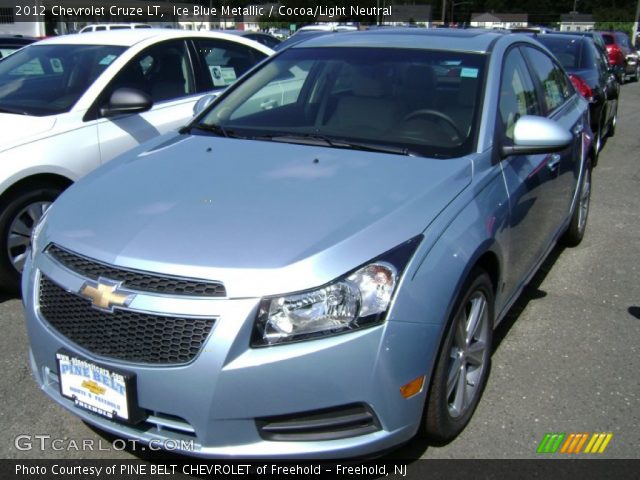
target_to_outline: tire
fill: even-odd
[[[595,152],[594,156],[595,160],[594,159],[594,164],[596,164],[600,153],[602,150],[604,141],[603,134],[603,126],[604,112],[600,116],[598,123],[597,131],[595,134],[595,144],[594,148]]]
[[[62,190],[58,187],[48,186],[39,186],[26,189],[19,190],[10,195],[2,205],[0,213],[0,289],[12,294],[19,293],[21,273],[27,253],[27,249],[30,245],[30,234],[34,225],[51,203],[58,197]]]
[[[611,122],[607,135],[609,137],[613,137],[615,134],[615,132],[617,124],[618,104],[616,99],[615,112],[612,119],[611,118]]]
[[[481,397],[489,374],[493,333],[494,307],[494,295],[492,283],[487,273],[480,269],[473,269],[454,306],[448,329],[443,341],[427,397],[423,419],[424,433],[429,440],[438,443],[446,443],[454,439],[467,425]],[[472,335],[460,329],[471,323],[474,309],[480,309],[484,306]],[[459,347],[465,344],[465,352]],[[468,355],[475,350],[475,356]]]
[[[561,241],[568,246],[576,246],[580,244],[585,234],[590,205],[591,183],[591,161],[587,165],[581,180],[577,203],[574,209],[569,226],[563,236]]]

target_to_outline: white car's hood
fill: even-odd
[[[42,117],[14,114],[0,113],[0,152],[24,143],[31,140],[52,129],[56,122],[57,116],[46,116]]]

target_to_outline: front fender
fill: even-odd
[[[484,173],[482,182],[473,182],[465,194],[458,199],[426,230],[423,244],[412,260],[390,313],[389,321],[423,323],[434,328],[431,332],[438,332],[436,345],[440,345],[446,332],[454,305],[471,271],[486,254],[492,255],[497,267],[495,312],[500,311],[500,306],[504,301],[501,294],[501,275],[504,264],[504,246],[508,241],[508,227],[509,211],[507,195],[499,166],[494,166]],[[425,352],[424,365],[433,368],[439,348]]]

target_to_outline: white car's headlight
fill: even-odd
[[[252,343],[254,347],[266,346],[309,339],[351,331],[379,324],[384,321],[401,273],[422,237],[420,236],[391,251],[396,255],[384,255],[340,279],[322,287],[304,292],[264,299],[261,302],[253,334]],[[394,263],[385,260],[387,256],[394,259]]]

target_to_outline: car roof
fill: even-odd
[[[567,33],[560,34],[556,32],[557,33],[550,33],[542,35],[536,35],[532,37],[540,41],[544,39],[555,39],[564,40],[568,42],[570,41],[585,42],[593,40],[588,40],[589,36],[585,35],[577,34],[572,35]]]
[[[484,53],[489,51],[492,45],[496,40],[505,36],[505,32],[481,29],[432,29],[410,28],[388,28],[369,31],[360,31],[333,33],[314,37],[291,46],[290,48],[327,47],[368,47],[441,49]]]
[[[152,28],[144,28],[140,29],[125,29],[83,33],[59,36],[46,39],[39,42],[40,45],[67,44],[92,45],[107,45],[131,47],[136,44],[149,39],[165,40],[169,39],[190,38],[198,37],[203,38],[210,38],[225,39],[243,43],[250,42],[254,46],[259,43],[240,37],[220,32],[208,31],[196,31],[172,29]]]

